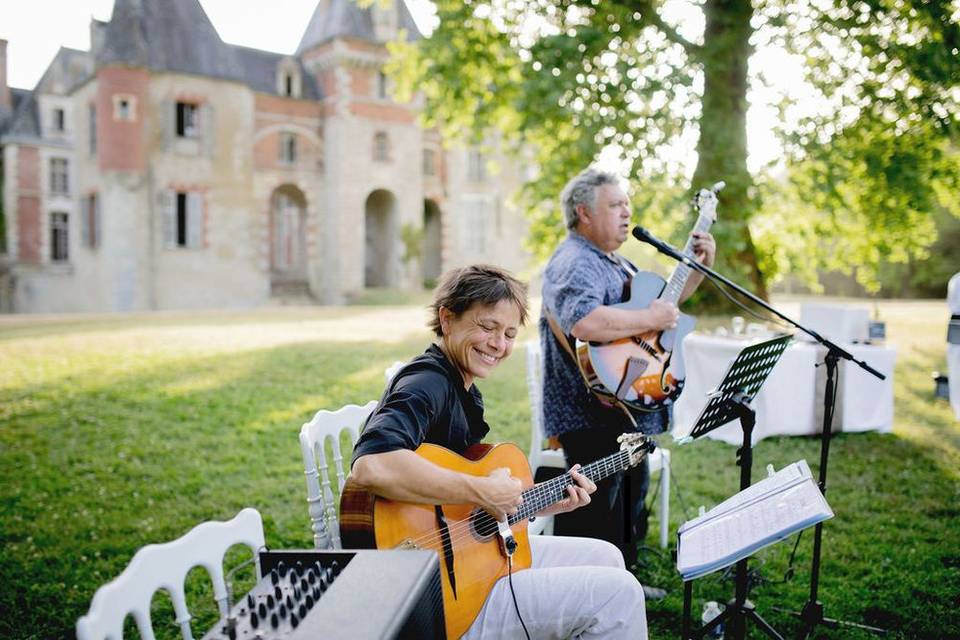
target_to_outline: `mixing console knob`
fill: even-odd
[[[279,576],[275,568],[270,573],[270,577],[272,585],[277,585],[279,581]]]
[[[307,594],[305,600],[306,607],[308,610],[312,608],[314,604],[314,599],[312,595],[311,594]]]
[[[307,613],[307,609],[305,605],[301,604],[299,607],[298,612],[301,619],[303,619]]]
[[[250,622],[251,626],[255,628],[257,627],[259,622],[258,617],[256,611],[251,611]]]
[[[299,620],[295,612],[291,611],[290,620],[292,627],[295,628],[299,625]]]
[[[265,619],[266,617],[267,612],[267,608],[265,603],[261,602],[259,605],[258,610],[259,616],[261,619]]]
[[[270,621],[271,622],[271,626],[275,629],[279,626],[279,621],[278,617],[276,613],[272,613]]]
[[[255,602],[253,597],[252,594],[248,594],[247,599],[247,608],[252,611],[255,605]]]
[[[280,578],[285,577],[287,572],[287,568],[284,562],[280,561],[277,566],[277,570]]]
[[[333,561],[331,566],[334,576],[339,575],[341,568],[338,562],[337,561]]]

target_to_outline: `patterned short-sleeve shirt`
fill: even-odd
[[[573,327],[583,318],[600,306],[623,302],[625,286],[631,277],[620,261],[632,266],[624,257],[607,255],[579,233],[571,230],[567,237],[558,247],[545,268],[542,291],[542,309],[552,313],[565,335],[570,336]],[[601,406],[586,387],[582,376],[570,355],[556,339],[542,311],[539,327],[542,356],[542,373],[543,423],[546,434],[550,437],[600,424],[626,431],[632,430],[632,425],[621,411]],[[650,434],[663,432],[669,417],[666,412],[634,414],[640,431]]]

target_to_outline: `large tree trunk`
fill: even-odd
[[[707,0],[704,6],[706,25],[702,62],[705,80],[698,150],[699,157],[693,180],[694,191],[724,179],[727,185],[720,196],[717,224],[712,228],[717,241],[717,270],[762,297],[767,298],[767,289],[758,265],[753,242],[747,224],[756,206],[750,195],[752,180],[747,168],[746,128],[748,59],[753,51],[749,41],[753,30],[750,23],[753,13],[752,0]],[[704,291],[711,299],[713,294]]]

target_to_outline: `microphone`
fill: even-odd
[[[653,246],[663,253],[665,249],[672,250],[672,247],[671,247],[657,238],[646,229],[643,227],[638,225],[633,228],[632,235],[637,239]]]
[[[710,189],[714,194],[718,194],[726,185],[725,181],[721,180],[714,184]]]
[[[635,238],[652,246],[660,252],[688,265],[690,263],[689,258],[670,245],[660,240],[643,227],[638,225],[634,227],[631,233]]]

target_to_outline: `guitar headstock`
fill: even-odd
[[[648,453],[653,451],[656,446],[653,440],[640,433],[623,433],[616,439],[620,444],[620,450],[628,453],[629,457],[626,466],[628,468],[639,464]]]
[[[712,223],[716,221],[717,217],[718,194],[725,186],[725,182],[721,181],[714,184],[710,189],[700,189],[694,197],[693,203],[700,216],[705,217]]]

